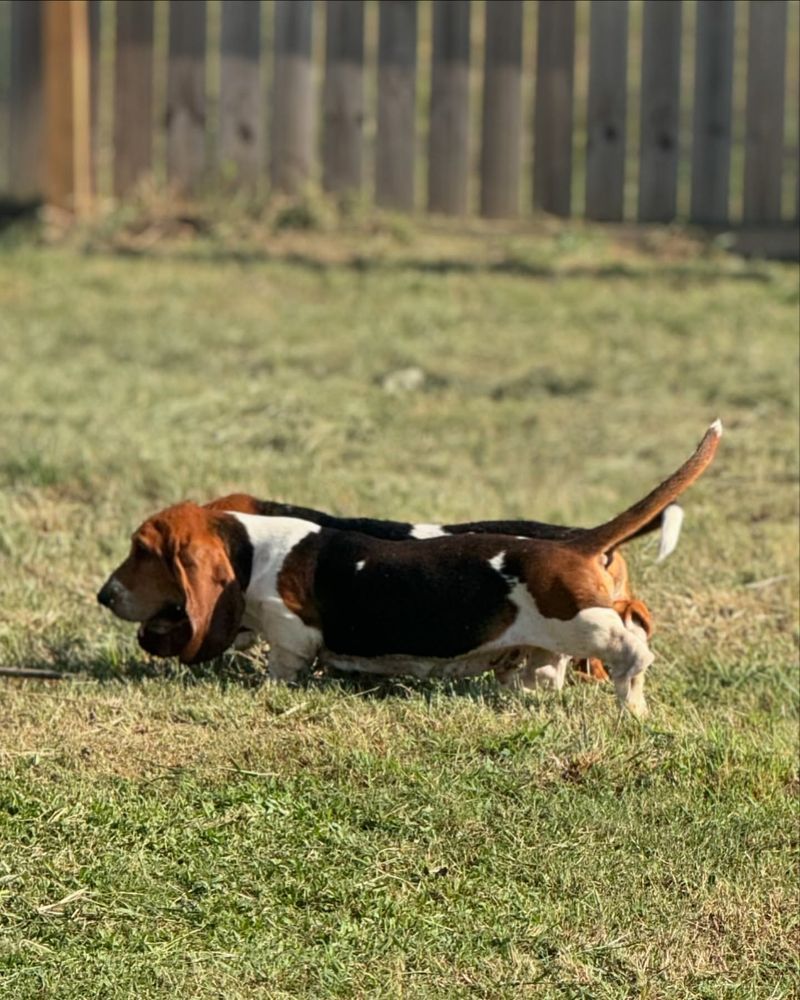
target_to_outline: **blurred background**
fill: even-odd
[[[798,40],[800,5],[782,0],[598,0],[443,0],[366,0],[51,0],[5,0],[0,6],[0,193],[23,202],[46,194],[53,202],[81,208],[89,197],[125,197],[147,182],[187,195],[216,190],[299,193],[313,186],[394,209],[514,218],[537,209],[560,216],[666,222],[679,219],[716,226],[743,223],[771,226],[798,218]]]

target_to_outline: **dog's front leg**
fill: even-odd
[[[268,680],[275,682],[282,682],[288,684],[293,684],[297,683],[299,675],[309,666],[311,661],[304,656],[282,647],[276,647],[271,645],[268,658]]]
[[[268,666],[268,676],[270,680],[291,684],[297,682],[299,675],[307,670],[313,663],[318,654],[321,644],[321,635],[319,631],[305,625],[295,614],[288,614],[281,608],[279,613],[275,613],[274,607],[268,607],[260,622],[262,636],[269,643]]]

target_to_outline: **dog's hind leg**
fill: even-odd
[[[567,668],[571,660],[569,656],[558,654],[547,663],[532,669],[529,665],[526,669],[526,681],[533,673],[533,684],[548,687],[559,692],[563,688],[565,681]]]
[[[507,654],[492,665],[499,684],[511,690],[532,690],[536,688],[549,688],[557,691],[562,689],[565,681],[566,671],[570,658],[541,648],[532,647],[525,650],[516,651],[511,657]]]
[[[541,649],[533,649],[528,651],[525,664],[521,668],[519,681],[521,687],[528,689],[539,687],[549,688],[558,691],[562,690],[565,680],[567,667],[571,657]]]

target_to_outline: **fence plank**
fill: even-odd
[[[271,141],[271,180],[276,189],[289,193],[298,193],[311,175],[313,167],[313,85],[311,56],[313,3],[309,0],[275,0],[275,15],[274,38],[275,49]]]
[[[86,0],[73,0],[68,4],[48,0],[43,9],[42,23],[44,118],[46,122],[44,149],[44,194],[49,203],[74,212],[81,212],[89,207],[91,199],[91,124],[89,84],[90,68],[88,10]]]
[[[786,0],[752,0],[749,6],[750,24],[749,28],[743,215],[744,223],[778,223],[781,218],[781,184],[783,149],[787,10]]]
[[[152,170],[153,125],[153,0],[116,0],[116,50],[114,88],[114,133],[113,188],[115,195],[123,196],[129,193],[141,178]]]
[[[260,67],[260,4],[245,0],[226,0],[221,9],[220,127],[218,157],[223,174],[231,173],[236,180],[252,187],[257,183],[260,174],[263,151],[263,116]]]
[[[485,5],[485,51],[480,174],[480,209],[483,216],[495,218],[515,217],[519,212],[522,40],[523,8],[521,0],[496,0]]]
[[[463,214],[467,208],[469,164],[469,69],[471,0],[434,0],[433,15],[433,54],[428,146],[428,207],[430,211],[448,214]]]
[[[625,139],[628,6],[627,0],[591,0],[589,89],[587,119],[586,218],[602,221],[621,221],[624,211]]]
[[[43,73],[41,35],[42,29],[42,5],[39,0],[12,0],[10,29],[11,37],[9,96],[9,194],[21,200],[36,198],[42,194],[43,108]]]
[[[168,180],[181,191],[190,192],[196,189],[206,170],[206,104],[205,81],[206,19],[205,0],[171,0],[169,12],[169,58],[167,80],[167,99],[166,122],[167,136],[166,151]]]
[[[362,184],[364,97],[363,74],[364,52],[364,0],[329,0],[326,4],[326,70],[324,94],[323,145],[323,186],[328,192],[358,191]]]
[[[638,219],[645,222],[668,222],[676,216],[679,145],[679,125],[682,0],[646,0],[644,11],[641,98],[641,129]]]
[[[696,224],[725,225],[728,219],[731,137],[731,106],[733,71],[735,0],[698,0],[697,12],[692,170],[690,217]]]
[[[534,133],[533,200],[535,207],[562,217],[570,216],[571,203],[575,29],[575,0],[539,0]]]
[[[90,58],[90,104],[91,126],[91,163],[92,185],[93,190],[97,192],[98,182],[99,126],[100,89],[101,5],[101,0],[89,0],[89,36]]]
[[[415,139],[417,20],[417,0],[381,0],[379,11],[379,57],[377,142],[376,155],[376,200],[379,205],[408,210],[414,208],[414,172],[416,148]]]

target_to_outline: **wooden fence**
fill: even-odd
[[[798,3],[777,0],[419,0],[88,0],[90,104],[95,186],[103,193],[126,197],[150,174],[189,194],[210,186],[297,192],[314,183],[333,193],[355,192],[395,210],[512,217],[535,210],[599,220],[669,221],[679,217],[714,226],[779,223],[798,216]],[[0,105],[7,111],[0,147],[0,192],[22,200],[40,194],[48,128],[43,111],[43,2],[67,5],[70,0],[0,0],[0,67],[9,66]]]

